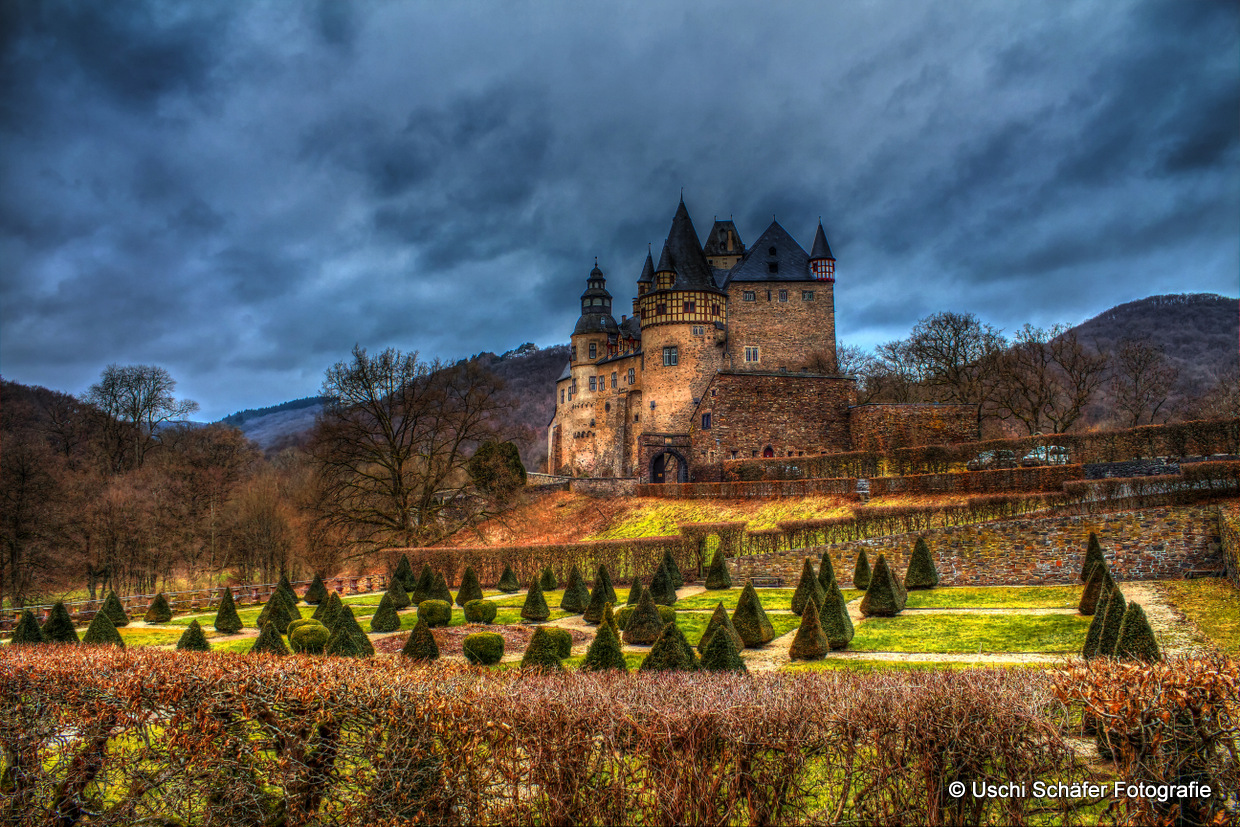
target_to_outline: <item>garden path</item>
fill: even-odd
[[[1120,584],[1121,590],[1128,603],[1135,602],[1141,605],[1164,655],[1197,655],[1209,652],[1209,646],[1194,625],[1170,603],[1154,582],[1127,581]]]

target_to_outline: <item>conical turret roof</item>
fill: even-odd
[[[650,250],[648,248],[648,254],[641,273],[638,280],[639,283],[653,283],[655,270]]]
[[[820,219],[817,229],[809,258],[812,260],[826,259],[835,260],[827,241],[821,220]]]
[[[714,280],[711,268],[704,255],[698,236],[682,199],[677,208],[667,240],[664,246],[656,272],[673,271],[677,275],[673,287],[678,290],[705,290],[720,292]]]

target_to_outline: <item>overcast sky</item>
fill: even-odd
[[[658,255],[681,191],[703,240],[714,216],[733,216],[744,241],[754,241],[773,216],[807,249],[820,215],[837,258],[836,311],[840,341],[868,346],[906,335],[917,319],[945,308],[971,312],[1009,332],[1024,323],[1079,322],[1121,302],[1170,291],[1237,294],[1240,265],[1240,3],[1203,0],[1064,2],[989,0],[719,4],[498,2],[17,2],[0,3],[0,372],[8,379],[82,393],[109,362],[163,364],[207,419],[316,393],[325,369],[353,347],[395,347],[450,359],[517,346],[566,342],[579,311],[578,297],[597,255],[619,312],[627,312],[649,241]]]

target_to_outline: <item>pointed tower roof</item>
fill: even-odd
[[[809,257],[811,261],[821,259],[834,259],[826,238],[822,223],[820,218],[812,247],[811,252]]]
[[[732,219],[727,220],[716,220],[709,235],[703,251],[705,256],[743,255],[746,250]],[[727,246],[728,234],[730,231],[733,244],[730,250]]]
[[[773,220],[770,226],[751,246],[744,259],[729,272],[728,282],[781,281],[809,281],[814,279],[809,263],[809,256],[778,222]]]
[[[641,273],[638,280],[639,283],[643,283],[652,284],[654,280],[654,275],[655,271],[651,253],[648,247],[648,254]]]
[[[697,234],[682,198],[675,214],[656,272],[670,270],[676,273],[674,288],[679,290],[694,289],[720,292],[714,280],[711,267],[706,260]]]

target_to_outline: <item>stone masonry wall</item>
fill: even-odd
[[[1233,505],[1219,507],[1220,528],[1222,552],[1227,577],[1236,587],[1240,589],[1240,508]]]
[[[849,409],[852,450],[885,453],[894,449],[925,445],[955,444],[980,440],[980,429],[977,406],[921,403],[897,404],[878,404],[871,403]]]
[[[943,585],[1077,585],[1089,533],[1096,532],[1109,565],[1119,580],[1179,579],[1197,571],[1222,569],[1219,513],[1212,507],[1169,507],[1100,515],[1053,517],[994,522],[932,530],[924,533]],[[735,583],[757,576],[780,576],[788,585],[796,585],[805,556],[817,561],[827,549],[842,587],[849,587],[858,552],[864,548],[872,566],[881,552],[902,578],[917,534],[905,534],[762,555],[742,556],[729,561]]]
[[[730,370],[778,371],[781,367],[794,373],[815,353],[825,353],[834,361],[836,347],[833,296],[833,284],[825,281],[778,281],[774,282],[736,282],[729,284],[728,349]],[[759,362],[745,363],[745,347],[759,347]],[[743,301],[746,291],[755,293],[755,301]],[[781,290],[787,291],[787,301],[779,302],[778,297]],[[813,300],[803,300],[803,291],[813,292]]]

